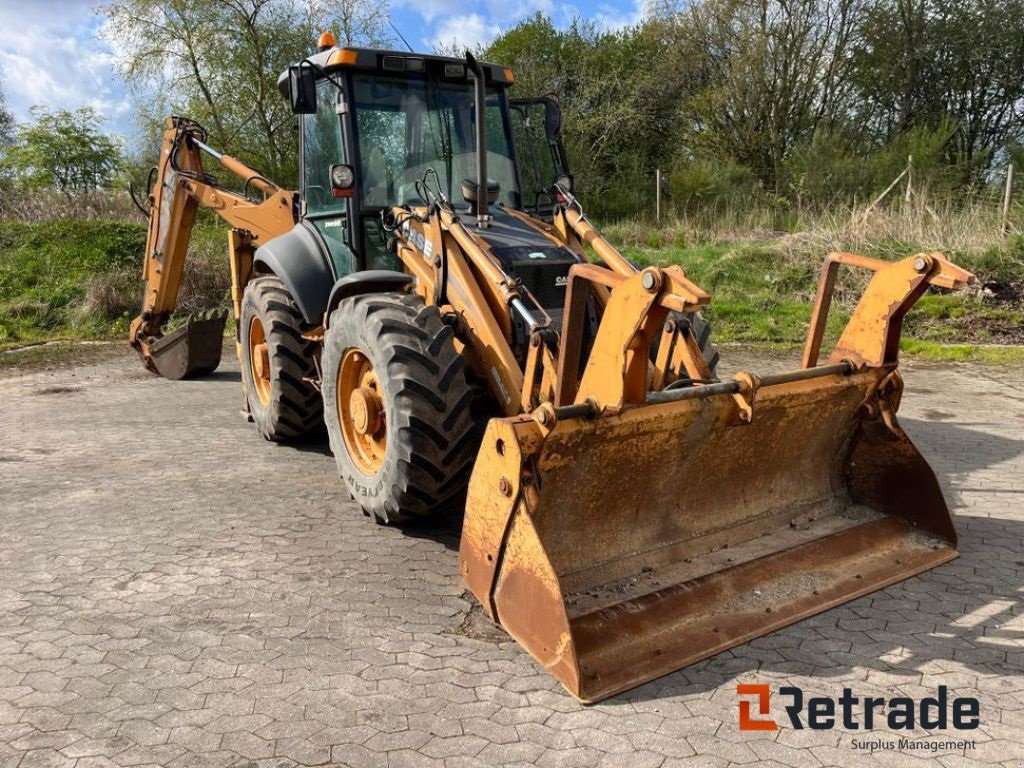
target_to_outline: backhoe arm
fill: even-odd
[[[130,341],[149,369],[168,378],[183,378],[212,370],[219,361],[224,316],[209,316],[191,321],[174,333],[164,337],[163,326],[175,309],[188,245],[197,209],[200,205],[211,208],[233,228],[229,242],[233,270],[238,272],[240,250],[250,257],[255,246],[291,229],[295,221],[295,192],[281,188],[238,160],[217,152],[205,144],[205,129],[187,118],[169,117],[166,122],[155,182],[149,197],[149,223],[143,273],[145,284],[141,314],[130,325]],[[202,152],[214,157],[220,165],[263,194],[261,202],[224,188],[203,171]],[[233,274],[233,285],[240,285],[239,275]]]

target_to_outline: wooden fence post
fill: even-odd
[[[656,170],[655,176],[656,184],[656,222],[660,225],[661,217],[661,173],[660,168]]]
[[[907,172],[907,179],[905,195],[905,202],[910,204],[912,197],[912,155],[908,155]]]
[[[1011,161],[1007,167],[1005,187],[1002,208],[1002,217],[1001,230],[1005,235],[1009,230],[1009,212],[1012,194],[1012,188],[1014,172],[1014,167]]]

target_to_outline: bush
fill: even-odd
[[[750,197],[760,191],[754,176],[749,168],[737,164],[698,159],[692,162],[679,164],[672,171],[669,179],[672,207],[677,211],[692,211],[696,209],[723,203],[734,204],[744,200],[749,201]]]

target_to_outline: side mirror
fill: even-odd
[[[289,94],[291,107],[293,114],[313,114],[317,111],[316,88],[316,73],[312,67],[299,64],[289,66]]]
[[[560,106],[557,102],[550,98],[544,99],[545,113],[545,131],[547,136],[550,140],[554,140],[560,135],[561,123],[561,113]]]

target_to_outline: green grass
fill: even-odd
[[[44,340],[117,338],[125,336],[130,319],[138,312],[141,289],[140,268],[146,233],[143,224],[105,221],[57,220],[41,222],[0,222],[0,351]],[[614,242],[626,242],[624,253],[639,264],[680,264],[694,281],[713,296],[705,314],[714,326],[716,340],[788,348],[803,344],[824,251],[811,232],[798,237],[738,236],[734,240],[690,241],[674,231],[612,225],[607,228]],[[932,292],[922,298],[906,319],[903,348],[908,354],[928,359],[1015,363],[1024,357],[1020,344],[1024,335],[1024,236],[983,247],[965,247],[948,255],[957,263],[973,271],[991,292]],[[228,291],[224,228],[219,221],[203,220],[195,228],[178,308],[184,313],[224,304]],[[846,323],[865,280],[852,271],[841,278],[829,320],[827,340],[836,338]],[[896,259],[926,249],[890,236],[847,247],[879,258]]]
[[[38,222],[0,221],[0,351],[42,341],[118,338],[126,336],[131,318],[139,312],[142,294],[141,268],[147,230],[143,224],[95,220],[64,219]],[[178,305],[185,312],[223,305],[229,287],[225,252],[225,228],[208,224],[195,227]]]
[[[0,345],[8,347],[23,343],[56,338],[98,338],[112,334],[119,319],[82,311],[90,290],[99,289],[116,275],[123,275],[130,269],[138,270],[145,243],[145,229],[142,225],[97,221],[62,220],[36,223],[0,222]]]
[[[784,263],[769,242],[700,244],[654,249],[625,248],[625,254],[638,263],[662,265],[677,264],[684,267],[689,277],[711,294],[712,302],[703,313],[713,325],[716,339],[728,342],[799,344],[805,337],[816,285],[816,275],[809,265]],[[830,315],[828,329],[837,334],[850,314],[845,307],[836,306]]]
[[[939,344],[934,342],[903,339],[901,343],[901,351],[915,358],[932,361],[971,362],[998,365],[1024,365],[1024,346],[1006,345],[993,346],[973,345]]]
[[[703,314],[713,323],[715,336],[719,341],[790,346],[800,345],[806,336],[823,253],[793,251],[777,240],[676,244],[658,247],[628,246],[623,252],[640,265],[682,265],[690,278],[710,293],[713,299]],[[1011,240],[1006,247],[949,254],[955,262],[977,274],[980,284],[997,286],[996,295],[982,295],[976,288],[960,293],[933,291],[921,298],[905,320],[903,349],[909,354],[929,359],[965,359],[994,362],[1015,362],[1024,358],[1024,348],[1008,346],[1005,350],[980,345],[1018,342],[1024,337],[1024,299],[1019,292],[1024,283],[1024,240]],[[841,277],[828,322],[826,340],[834,340],[846,324],[866,279],[851,271]],[[925,249],[897,241],[878,241],[869,250],[872,256],[894,260]]]

